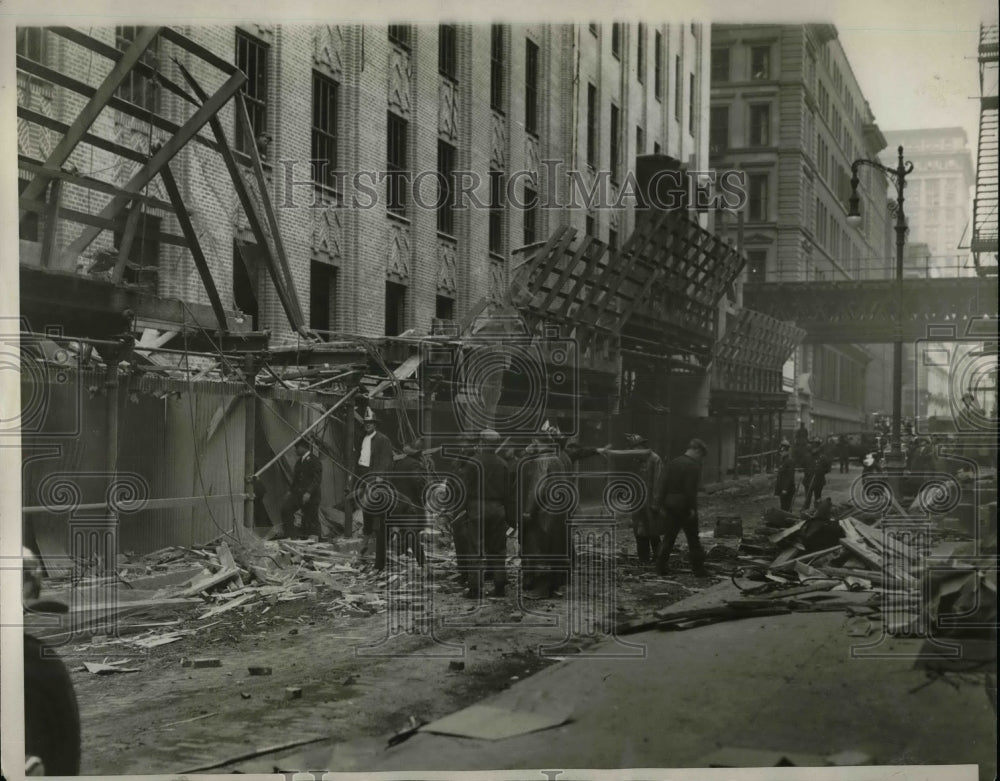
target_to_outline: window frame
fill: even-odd
[[[386,164],[387,168],[386,185],[386,207],[387,211],[398,216],[405,217],[408,205],[406,186],[406,179],[409,172],[408,143],[409,121],[388,110],[387,115],[387,131]]]
[[[458,25],[454,24],[438,24],[438,66],[439,74],[457,84]]]
[[[312,115],[310,132],[311,146],[311,177],[314,184],[333,190],[337,189],[337,179],[336,175],[339,153],[339,82],[316,70],[312,70]],[[322,89],[327,109],[327,120],[324,127],[317,121],[322,119],[320,108],[323,102],[318,99]],[[317,175],[320,168],[316,163],[320,160],[326,160],[325,174],[322,178]],[[321,147],[325,154],[321,154]]]
[[[540,68],[540,47],[530,39],[526,39],[525,44],[525,132],[537,137],[539,133],[539,90]]]
[[[270,44],[240,29],[236,29],[236,66],[247,76],[247,80],[240,88],[249,117],[252,140],[256,144],[256,139],[268,132],[268,94],[270,86]],[[236,112],[235,149],[247,155],[250,150],[247,146],[241,112]],[[251,53],[255,54],[253,73],[249,72],[250,57]],[[241,42],[246,58],[241,58]],[[241,60],[248,68],[240,67]]]

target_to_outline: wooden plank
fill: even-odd
[[[167,141],[123,187],[123,194],[114,198],[101,212],[100,216],[110,218],[120,212],[130,200],[129,193],[138,192],[150,182],[159,172],[204,125],[214,118],[222,107],[245,82],[246,78],[242,73],[237,72],[226,81],[224,85],[187,120],[178,132]],[[89,228],[67,248],[63,256],[71,262],[93,242],[100,233],[99,229]]]
[[[547,313],[551,305],[573,273],[579,260],[584,256],[595,239],[589,235],[584,235],[579,245],[571,258],[566,264],[559,276],[555,284],[549,291],[539,308],[543,313]]]
[[[121,193],[121,189],[110,183],[84,175],[72,173],[62,170],[43,170],[41,163],[25,155],[18,155],[18,167],[45,178],[66,182],[72,185],[115,196]],[[174,212],[172,204],[154,197],[136,193],[135,200],[153,208],[169,212]],[[146,159],[141,154],[140,159]]]
[[[59,217],[83,224],[94,226],[109,230],[123,230],[125,225],[125,219],[120,218],[114,219],[105,219],[95,215],[79,211],[60,205],[58,212]],[[186,247],[187,243],[184,238],[170,233],[166,233],[161,230],[155,234],[151,234],[159,243],[168,245]],[[18,205],[27,211],[42,213],[46,211],[46,203],[33,200],[28,200],[21,198]]]
[[[216,113],[210,116],[209,123],[220,148],[220,152],[230,174],[234,188],[244,210],[257,244],[265,251],[270,252],[270,244],[257,208],[247,189],[233,151],[229,145],[221,122]],[[309,336],[302,322],[301,311],[294,307],[285,290],[283,281],[272,261],[266,264],[288,320],[294,329],[304,336]],[[182,75],[187,83],[200,99],[206,99],[207,94],[183,65],[178,63]]]
[[[57,70],[19,56],[17,65],[19,69],[90,99],[95,92],[96,88]],[[160,115],[119,97],[112,96],[107,103],[107,107],[151,125],[173,135],[179,130],[180,126]],[[169,89],[169,85],[173,85],[177,94],[182,95],[185,100],[196,106],[200,105],[191,95],[171,82],[160,74],[156,76],[157,83]],[[209,139],[199,134],[193,139],[208,148],[217,151],[217,145]]]
[[[81,142],[127,159],[142,163],[147,159],[143,153],[93,134],[87,133],[82,137]],[[66,133],[69,128],[67,124],[38,112],[19,105],[17,109],[18,116],[28,121],[51,130],[61,133]]]
[[[90,50],[113,61],[117,61],[123,56],[124,52],[73,28],[55,26],[46,28],[51,32]],[[133,70],[139,73],[147,79],[155,79],[161,86],[190,103],[197,105],[197,101],[185,90],[169,79],[162,73],[140,61],[134,65]],[[160,32],[163,38],[168,39],[169,28],[163,28]]]
[[[655,238],[656,231],[666,218],[666,213],[659,215],[649,228],[649,232],[632,252],[622,254],[629,258],[623,270],[616,269],[619,273],[612,288],[602,301],[594,316],[594,322],[599,322],[613,298],[618,294],[625,277],[636,262],[637,258],[642,256]]]
[[[69,157],[91,127],[109,100],[128,75],[134,64],[138,62],[156,38],[161,28],[154,26],[147,26],[139,29],[133,41],[77,115],[72,124],[43,163],[44,168],[58,170]],[[45,182],[36,178],[26,188],[22,195],[26,198],[35,198],[44,191]]]
[[[198,44],[175,29],[170,27],[164,27],[161,32],[162,37],[167,40],[210,64],[229,76],[239,72],[233,64],[220,57],[213,52]]]
[[[141,205],[135,204],[129,212],[126,222],[115,265],[112,272],[111,281],[116,285],[122,283],[126,263],[128,259],[142,213]]]
[[[222,604],[214,607],[199,616],[197,620],[201,621],[214,616],[224,613],[258,598],[258,593],[245,593],[238,597]]]
[[[560,260],[562,260],[566,251],[576,235],[576,229],[567,226],[562,236],[552,249],[550,255],[546,258],[541,270],[533,280],[529,280],[528,291],[531,296],[531,308],[540,311],[534,304],[534,298],[541,290],[543,286],[547,286],[548,277],[553,272]]]
[[[596,245],[599,251],[595,253],[591,253],[586,266],[577,277],[576,281],[572,290],[567,297],[558,313],[560,317],[569,317],[569,311],[588,280],[592,278],[595,270],[604,254],[610,250],[606,245],[601,243]]]
[[[42,268],[49,267],[52,254],[55,247],[55,238],[58,225],[58,215],[61,197],[62,181],[57,179],[51,182],[49,197],[50,205],[46,217],[45,231],[43,235],[40,255]]]
[[[224,569],[212,575],[204,578],[196,582],[179,594],[180,598],[193,597],[207,590],[224,583],[238,576],[238,569]]]
[[[196,233],[184,204],[179,188],[168,163],[163,168],[160,173],[163,182],[178,218],[179,223],[186,240],[221,331],[228,331],[228,324],[226,314],[207,260],[202,250]]]
[[[422,355],[418,354],[409,357],[405,362],[391,372],[397,381],[409,378],[414,376],[422,360]],[[391,380],[386,379],[381,382],[372,390],[368,393],[368,397],[372,398],[378,395],[388,387],[395,383]]]
[[[296,314],[296,319],[292,322],[300,325],[304,336],[306,335],[304,318],[293,278],[291,274],[287,255],[267,188],[267,184],[255,139],[247,138],[247,147],[250,151],[251,169],[257,181],[264,212],[269,228],[276,255],[269,259],[277,268],[284,280],[284,287],[291,306]],[[235,95],[235,109],[242,118],[242,127],[249,136],[251,125],[249,116],[242,93],[237,91]]]

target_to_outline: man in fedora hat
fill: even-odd
[[[687,540],[689,557],[694,575],[703,576],[708,574],[704,568],[705,553],[699,538],[697,498],[701,475],[702,463],[707,454],[707,445],[701,439],[691,439],[684,454],[672,460],[667,464],[664,489],[665,531],[656,556],[657,571],[661,574],[666,574],[668,561],[678,534],[683,531]]]
[[[788,512],[791,510],[793,500],[796,489],[795,472],[795,466],[792,458],[790,444],[784,439],[779,446],[779,463],[777,467],[774,494],[779,497],[781,510]]]
[[[311,535],[321,536],[318,515],[320,500],[320,488],[322,476],[322,466],[319,460],[312,452],[312,443],[306,436],[295,441],[294,449],[297,456],[288,493],[281,508],[281,517],[282,525],[275,530],[275,537],[285,536],[286,531],[291,525],[297,529],[297,536],[307,537]],[[295,513],[301,511],[301,525],[295,525]]]
[[[357,478],[370,489],[376,488],[390,476],[394,469],[393,450],[390,440],[378,430],[378,420],[371,408],[367,408],[363,419],[365,431],[360,448],[357,463]],[[373,505],[378,505],[376,497],[371,497],[371,501],[360,501],[363,515],[363,528],[364,540],[361,551],[362,556],[366,553],[370,545],[371,537],[375,535],[375,570],[384,569],[386,544],[385,513],[377,511]]]

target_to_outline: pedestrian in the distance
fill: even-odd
[[[791,449],[788,441],[782,441],[779,447],[779,463],[777,467],[774,494],[779,497],[780,507],[785,512],[791,511],[792,504],[796,489],[795,468],[794,462],[791,456]]]
[[[320,531],[318,514],[320,501],[320,488],[322,476],[322,466],[318,458],[312,453],[311,444],[306,438],[301,438],[293,445],[297,456],[288,493],[281,508],[282,525],[275,529],[274,537],[284,537],[291,526],[295,528],[294,536],[308,537],[310,535],[320,535]],[[301,525],[296,527],[294,517],[297,512],[301,513]]]
[[[707,454],[707,447],[701,439],[692,439],[683,455],[671,460],[667,465],[664,490],[665,532],[656,556],[657,573],[666,574],[669,558],[678,535],[683,530],[688,543],[688,555],[694,574],[700,577],[708,576],[708,572],[704,568],[705,552],[700,543],[697,498],[703,461]]]
[[[837,451],[840,473],[845,474],[849,473],[850,447],[848,439],[845,435],[841,435],[838,440],[837,445]]]
[[[821,440],[815,439],[811,442],[810,453],[807,459],[803,477],[803,484],[805,488],[805,497],[803,510],[809,510],[814,498],[817,502],[821,497],[826,480],[826,476],[831,468],[831,462],[824,453]]]

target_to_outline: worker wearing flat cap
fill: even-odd
[[[480,433],[475,454],[465,463],[460,472],[466,495],[466,522],[458,527],[461,538],[456,540],[456,552],[461,547],[465,554],[459,566],[466,571],[468,588],[465,595],[470,598],[479,598],[488,575],[493,575],[493,596],[504,597],[506,592],[506,532],[507,528],[506,505],[509,477],[507,464],[495,452],[502,442],[497,431],[487,429]]]
[[[699,521],[697,505],[697,496],[701,477],[702,463],[708,452],[707,446],[701,439],[691,439],[683,455],[671,460],[667,465],[664,490],[665,530],[656,558],[657,572],[666,575],[669,558],[678,535],[683,530],[688,544],[688,555],[694,574],[705,577],[708,573],[704,568],[705,552],[699,540]]]

